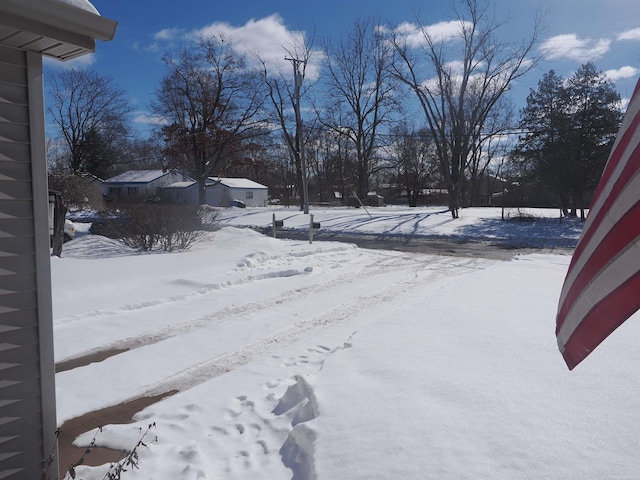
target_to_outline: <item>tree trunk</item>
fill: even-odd
[[[66,214],[66,207],[64,204],[60,195],[55,195],[54,206],[54,231],[52,243],[52,253],[56,256],[61,257],[63,249],[64,237],[64,229]]]
[[[198,179],[198,204],[200,205],[204,205],[207,203],[206,198],[206,178],[202,177]]]

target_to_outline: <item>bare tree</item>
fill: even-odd
[[[272,156],[272,160],[274,179],[270,187],[271,195],[281,201],[288,207],[292,204],[292,200],[296,195],[296,182],[298,178],[293,153],[284,140],[283,142],[274,144],[269,150]]]
[[[341,181],[342,176],[341,165],[341,149],[339,143],[337,142],[335,133],[324,128],[318,128],[313,131],[313,135],[307,143],[305,150],[305,155],[311,176],[310,181],[310,187],[311,191],[317,192],[319,202],[326,202],[335,199],[335,192],[342,192]]]
[[[70,173],[77,174],[88,172],[87,160],[94,145],[90,140],[100,134],[106,149],[115,147],[116,143],[127,131],[128,116],[132,109],[125,97],[125,92],[116,86],[112,78],[85,68],[60,70],[52,74],[49,79],[52,104],[48,109],[54,122],[57,126],[69,150],[68,157]]]
[[[379,22],[371,18],[366,20],[356,20],[352,28],[345,35],[340,35],[335,43],[326,41],[328,82],[329,88],[327,101],[321,119],[322,123],[337,134],[347,139],[354,146],[355,156],[352,166],[353,190],[361,199],[366,198],[369,191],[370,177],[378,171],[380,166],[376,156],[381,140],[380,131],[391,122],[392,115],[399,110],[397,80],[390,72],[394,61],[394,50],[381,33]]]
[[[300,37],[295,44],[283,45],[283,55],[287,61],[291,62],[294,71],[281,69],[277,63],[273,66],[268,66],[264,59],[259,58],[262,65],[264,81],[267,87],[269,99],[277,122],[283,133],[284,142],[288,149],[296,170],[296,183],[298,192],[304,192],[307,172],[305,162],[303,161],[304,145],[306,136],[302,127],[301,106],[310,89],[310,84],[304,82],[309,62],[315,54],[313,46],[315,36],[311,34],[310,38]],[[300,209],[308,209],[308,200],[301,194],[300,199]]]
[[[238,154],[254,136],[263,134],[266,119],[263,108],[266,94],[258,71],[247,67],[243,58],[233,51],[231,43],[222,36],[203,39],[196,48],[183,49],[176,58],[167,55],[164,59],[168,70],[161,82],[152,109],[168,123],[162,127],[166,147],[165,152],[177,164],[187,167],[199,184],[199,204],[206,203],[205,184],[209,176],[222,174],[228,161]]]
[[[389,149],[391,156],[395,163],[396,180],[406,189],[408,202],[411,207],[416,207],[421,194],[425,189],[438,186],[440,178],[438,165],[434,147],[430,132],[425,129],[416,131],[403,124],[394,129],[392,135],[394,140]]]
[[[489,178],[490,170],[498,171],[509,151],[512,147],[512,143],[515,139],[509,134],[513,129],[514,115],[511,103],[504,95],[496,103],[489,113],[483,125],[478,128],[472,141],[472,149],[465,169],[467,174],[463,176],[463,183],[461,189],[462,206],[476,206],[482,203],[479,197],[481,184],[485,184],[491,189],[496,184],[495,177]]]
[[[397,77],[415,93],[425,116],[427,126],[432,134],[448,191],[450,210],[453,218],[457,218],[462,196],[462,186],[465,180],[465,172],[478,148],[478,143],[485,135],[485,126],[491,114],[512,83],[530,70],[539,60],[532,54],[538,35],[539,16],[534,17],[532,34],[520,44],[508,44],[500,41],[495,34],[503,23],[496,20],[488,4],[475,0],[461,0],[462,10],[455,9],[457,33],[452,37],[418,22],[418,42],[414,36],[409,41],[405,31],[396,30],[392,36],[391,41],[401,59],[395,71]],[[454,57],[451,52],[455,46],[460,46]]]
[[[65,208],[75,208],[79,209],[86,208],[101,211],[105,209],[105,203],[104,198],[101,193],[91,182],[91,177],[74,175],[75,176],[63,175],[48,175],[48,184],[50,189],[63,193],[63,199]]]

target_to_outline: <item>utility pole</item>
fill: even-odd
[[[303,207],[304,214],[309,214],[309,206],[307,180],[307,172],[303,144],[303,127],[300,110],[300,91],[303,79],[303,75],[300,71],[300,65],[306,66],[306,60],[301,60],[293,58],[285,57],[285,60],[292,62],[294,74],[294,106],[296,121],[296,152],[300,160],[302,173]]]

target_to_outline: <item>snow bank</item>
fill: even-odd
[[[634,479],[640,469],[636,417],[640,406],[638,315],[630,319],[575,370],[569,373],[557,349],[554,333],[555,309],[570,257],[555,255],[519,256],[508,262],[474,258],[443,257],[358,249],[352,245],[275,240],[246,229],[227,227],[199,242],[191,251],[171,254],[136,254],[104,239],[83,236],[66,244],[64,258],[52,258],[56,359],[76,358],[101,349],[126,346],[127,350],[102,361],[57,374],[59,421],[139,396],[176,389],[180,392],[139,412],[131,425],[106,425],[97,443],[115,448],[132,448],[140,429],[155,421],[157,439],[140,451],[140,470],[126,473],[133,479],[173,480],[177,478],[277,479],[316,480],[350,479],[517,480],[600,478]],[[78,467],[78,475],[86,480],[103,479],[105,468]],[[80,446],[90,441],[86,435],[77,441]]]

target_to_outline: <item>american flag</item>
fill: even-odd
[[[556,335],[559,348],[570,370],[576,366],[618,327],[640,308],[640,80],[638,82],[599,184],[580,238],[573,255],[560,297],[556,325]]]

